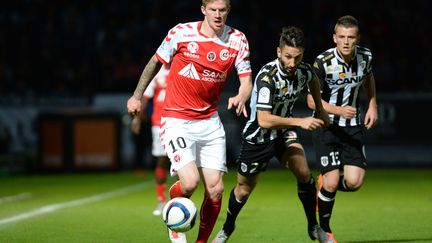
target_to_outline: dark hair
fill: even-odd
[[[346,15],[341,17],[337,20],[337,21],[334,28],[334,32],[336,32],[336,28],[339,26],[342,26],[346,28],[356,27],[359,31],[359,25],[357,19],[350,15]]]
[[[300,28],[292,26],[287,26],[289,27],[283,27],[282,30],[280,37],[279,47],[281,48],[286,45],[291,46],[289,47],[303,48],[304,50],[304,36],[303,32]]]

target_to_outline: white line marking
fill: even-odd
[[[0,204],[7,203],[9,203],[18,201],[27,199],[32,197],[32,194],[28,192],[24,192],[16,195],[4,197],[0,198]]]
[[[85,198],[69,201],[62,203],[48,205],[20,214],[11,217],[0,219],[0,225],[18,221],[26,219],[43,214],[53,212],[64,208],[80,206],[86,204],[118,196],[123,195],[142,190],[154,183],[149,181],[147,182],[141,183],[120,189],[100,194],[98,194]]]

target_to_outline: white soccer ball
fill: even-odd
[[[162,212],[162,217],[167,227],[172,230],[178,232],[186,232],[194,227],[197,215],[197,209],[194,203],[190,199],[183,197],[177,197],[168,201],[165,205]]]

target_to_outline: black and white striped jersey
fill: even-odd
[[[277,59],[264,65],[256,76],[251,97],[250,106],[250,117],[243,130],[243,138],[252,143],[264,143],[273,140],[283,133],[287,129],[266,129],[259,127],[257,119],[257,110],[271,111],[272,114],[284,117],[291,117],[294,104],[309,82],[314,79],[314,75],[312,67],[308,64],[301,62],[292,77],[288,77],[286,73],[284,72],[278,59]]]
[[[372,55],[370,50],[364,47],[356,46],[355,53],[350,63],[346,63],[337,51],[336,48],[331,48],[319,55],[317,57],[313,66],[314,70],[320,81],[321,85],[321,98],[330,104],[338,106],[352,106],[357,108],[357,113],[353,119],[346,119],[340,116],[329,113],[330,123],[345,127],[348,126],[354,126],[362,124],[359,100],[359,94],[365,77],[372,74]]]

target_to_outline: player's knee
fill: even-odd
[[[325,189],[332,192],[336,191],[338,189],[339,181],[340,180],[327,180],[326,182],[325,180],[324,187]]]
[[[356,191],[360,189],[363,183],[363,181],[359,179],[355,179],[357,180],[345,180],[346,186],[347,186],[349,190],[354,191]]]
[[[199,181],[195,180],[188,180],[182,183],[182,188],[183,192],[187,195],[193,195],[191,194],[195,191],[199,184]]]
[[[246,185],[238,184],[237,187],[236,194],[236,198],[241,201],[243,201],[247,200],[251,193],[252,193],[253,187]]]

